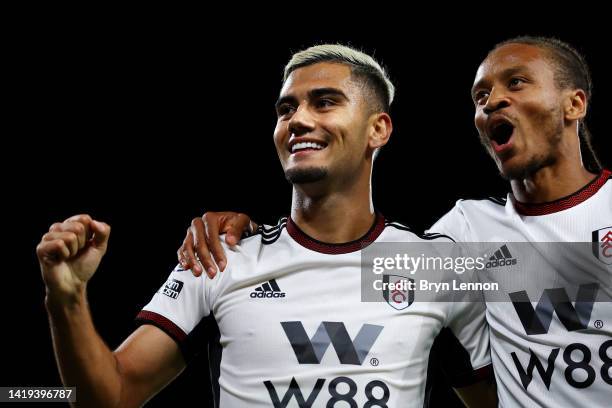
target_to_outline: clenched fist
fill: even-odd
[[[63,300],[68,299],[84,290],[87,282],[93,275],[106,251],[110,232],[110,225],[94,220],[88,215],[76,215],[60,223],[53,224],[37,246],[37,252],[43,279],[47,289],[47,293]]]

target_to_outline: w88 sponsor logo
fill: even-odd
[[[548,334],[553,317],[553,310],[557,315],[559,322],[570,332],[574,332],[589,329],[591,315],[599,287],[597,283],[580,284],[576,297],[576,301],[573,305],[564,288],[545,289],[535,308],[535,310],[526,291],[508,293],[527,336]],[[572,343],[565,348],[562,357],[567,366],[563,373],[568,384],[576,388],[586,388],[594,384],[597,374],[595,368],[591,365],[591,361],[594,357],[589,347],[581,343]],[[526,390],[533,378],[533,369],[537,370],[547,389],[549,389],[557,358],[560,352],[560,348],[553,348],[548,356],[546,369],[533,350],[529,349],[530,356],[528,364],[524,368],[516,352],[510,353],[521,380],[523,386]],[[610,373],[612,366],[612,339],[602,343],[597,353],[602,363],[600,374],[605,383],[612,385],[612,377]],[[592,326],[596,329],[601,329],[601,320],[599,328],[597,322]]]
[[[612,385],[612,340],[606,340],[599,348],[594,354],[584,343],[573,343],[567,346],[563,352],[562,358],[566,365],[564,372],[564,376],[568,384],[572,387],[582,389],[590,386],[596,381],[597,373],[595,366],[599,365],[595,362],[596,356],[592,355],[597,354],[602,364],[599,374],[604,382],[609,385]],[[554,348],[550,352],[546,362],[546,368],[533,350],[529,349],[530,355],[529,361],[525,367],[515,352],[510,353],[524,388],[527,389],[533,378],[534,367],[548,390],[550,388],[551,380],[556,367],[555,363],[560,353],[560,348]]]
[[[284,321],[281,325],[290,343],[299,364],[320,364],[327,349],[332,344],[340,364],[357,366],[362,365],[366,357],[383,329],[383,325],[363,324],[354,339],[351,338],[344,323],[324,321],[320,323],[312,338],[307,333],[301,321]],[[325,384],[327,379],[318,378],[312,390],[305,399],[301,389],[293,376],[289,386],[281,400],[275,386],[270,380],[263,382],[275,408],[285,408],[294,398],[300,408],[309,408],[313,406]],[[328,386],[329,398],[325,406],[326,408],[343,407],[359,408],[358,401],[363,401],[362,395],[358,396],[358,387],[355,381],[345,376],[340,376],[330,380]],[[387,403],[390,397],[390,391],[387,385],[379,380],[373,380],[366,384],[364,391],[366,399],[362,408],[388,408]]]
[[[321,391],[326,383],[326,379],[317,379],[314,387],[306,399],[300,387],[294,377],[292,377],[289,387],[281,400],[275,387],[271,381],[263,381],[269,393],[272,403],[275,408],[284,408],[288,406],[294,398],[300,408],[309,408],[313,407],[318,398]],[[329,396],[325,408],[344,407],[358,408],[359,406],[356,399],[358,392],[357,384],[351,378],[342,376],[332,379],[329,383],[327,388]],[[390,397],[390,391],[387,385],[383,382],[379,380],[373,380],[366,385],[364,391],[366,400],[362,406],[364,408],[372,408],[376,407],[385,408],[389,408],[387,404]],[[347,386],[349,391],[343,392],[339,390],[346,390]],[[375,393],[381,396],[374,396]],[[340,387],[342,383],[344,386]]]

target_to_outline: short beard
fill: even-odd
[[[526,165],[516,168],[510,169],[505,172],[500,171],[500,175],[507,181],[514,180],[522,180],[530,178],[534,174],[543,168],[550,166],[556,163],[557,160],[554,154],[549,154],[545,156],[533,157]]]
[[[548,148],[546,152],[539,154],[528,159],[528,161],[525,165],[518,167],[509,169],[504,172],[500,169],[500,175],[506,180],[523,180],[529,178],[534,174],[543,168],[553,165],[557,162],[558,147],[563,137],[563,124],[561,119],[555,120],[562,117],[562,110],[559,108],[555,110],[554,109],[540,115],[540,122],[549,124],[544,130],[546,133],[546,140]],[[488,150],[492,157],[496,156],[493,151]],[[485,139],[481,137],[481,142],[485,144]]]
[[[298,169],[291,169],[285,172],[285,178],[292,184],[299,184],[312,183],[320,181],[326,178],[328,174],[328,170],[324,168],[320,168],[312,167],[314,168]]]

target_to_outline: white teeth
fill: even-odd
[[[313,142],[300,142],[292,146],[291,151],[293,153],[299,150],[308,149],[313,149],[320,150],[324,148],[324,146]]]

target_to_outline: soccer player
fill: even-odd
[[[506,41],[496,46],[479,67],[472,90],[472,96],[476,109],[475,124],[484,147],[496,163],[502,176],[510,181],[512,191],[505,200],[459,200],[453,209],[432,227],[431,231],[449,234],[460,241],[501,243],[503,257],[521,262],[520,255],[525,251],[519,242],[596,242],[598,254],[582,260],[570,245],[562,246],[569,253],[556,260],[547,259],[548,264],[560,264],[555,268],[523,271],[535,275],[524,283],[535,287],[536,273],[546,271],[551,275],[545,280],[553,286],[543,288],[571,292],[574,287],[559,287],[554,282],[563,273],[569,273],[585,284],[598,283],[600,292],[609,288],[612,274],[612,185],[610,170],[597,171],[593,154],[584,142],[583,154],[592,171],[586,168],[581,158],[580,139],[587,137],[585,122],[591,91],[591,81],[587,64],[577,51],[567,44],[555,39],[524,37]],[[490,326],[492,355],[501,406],[607,406],[612,392],[612,303],[603,301],[593,302],[593,298],[576,300],[574,304],[554,300],[551,293],[531,291],[529,299],[518,297],[531,288],[507,285],[508,298],[503,301],[487,301],[487,320]],[[584,276],[576,276],[589,262],[603,269],[597,278],[586,276],[593,266],[583,272]],[[503,273],[507,268],[500,266],[491,273]],[[560,248],[548,255],[560,255]]]
[[[459,200],[453,209],[436,223],[429,231],[448,235],[460,241],[500,243],[491,256],[491,276],[504,284],[506,298],[487,301],[487,320],[490,326],[492,355],[501,406],[607,406],[612,392],[612,310],[610,302],[596,301],[598,291],[609,296],[612,258],[612,192],[611,171],[599,168],[591,148],[585,123],[592,87],[588,67],[583,58],[573,47],[556,39],[537,37],[519,37],[500,43],[487,56],[478,69],[472,91],[476,111],[475,124],[484,147],[496,163],[502,176],[510,182],[511,191],[506,199],[476,200]],[[231,213],[209,214],[202,220],[195,220],[183,246],[179,251],[179,258],[187,265],[195,264],[193,247],[208,269],[212,261],[208,248],[223,267],[217,231],[228,232],[226,239],[235,242],[249,221],[248,217]],[[530,264],[557,265],[536,270],[511,268],[513,263],[527,264],[519,256],[525,252],[522,242],[592,242],[594,246],[593,255],[583,259],[567,245],[567,252],[555,260],[542,255]],[[583,286],[562,287],[555,280],[564,273],[572,274]],[[536,286],[536,272],[543,273],[547,286]],[[589,270],[600,270],[596,277],[586,275]],[[512,279],[518,286],[508,285]],[[572,303],[568,293],[577,301]]]
[[[86,303],[86,287],[106,249],[110,227],[83,214],[53,225],[37,249],[47,293],[47,304],[56,354],[64,384],[78,386],[80,401],[89,406],[131,406],[141,404],[181,372],[193,351],[203,344],[200,337],[207,321],[216,323],[220,336],[211,356],[213,372],[219,373],[215,400],[221,407],[350,406],[385,407],[422,406],[424,402],[429,354],[435,336],[447,326],[467,352],[469,370],[462,373],[461,385],[471,385],[460,393],[471,406],[495,405],[495,393],[477,383],[491,371],[483,303],[451,302],[406,302],[401,293],[386,301],[367,303],[361,301],[361,249],[373,243],[450,241],[439,234],[423,239],[374,211],[371,196],[371,174],[375,153],[388,142],[393,127],[388,111],[395,91],[384,70],[371,57],[347,47],[321,44],[294,55],[285,70],[285,79],[276,107],[278,120],[273,139],[286,177],[293,185],[291,215],[272,227],[263,227],[239,245],[225,248],[229,260],[225,272],[211,280],[196,277],[192,272],[178,266],[137,318],[143,324],[113,353],[95,331]]]

